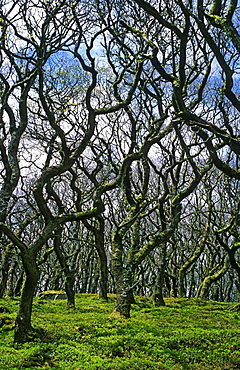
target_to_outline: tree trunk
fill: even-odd
[[[59,272],[60,271],[54,271],[54,276],[52,282],[52,290],[60,290],[60,286],[62,286],[62,282],[59,280],[61,280],[61,276]]]
[[[54,245],[54,250],[61,266],[64,271],[65,275],[65,289],[67,297],[67,307],[70,308],[75,308],[75,295],[74,288],[73,290],[75,280],[74,275],[74,274],[70,269],[66,261],[64,254],[61,249],[61,236],[62,230],[60,226],[59,228],[57,228],[55,232]]]
[[[67,307],[70,308],[75,308],[75,298],[74,285],[75,279],[73,275],[70,270],[70,274],[69,272],[65,272],[65,289],[67,296]]]
[[[219,301],[220,289],[218,285],[216,283],[212,288],[211,300],[215,301]]]
[[[8,269],[7,271],[4,267],[2,270],[2,278],[0,282],[0,298],[3,298],[6,288],[8,277]]]
[[[180,268],[179,271],[179,279],[178,283],[179,285],[179,289],[178,294],[179,298],[185,298],[186,296],[185,277],[186,279],[186,270],[182,268]]]
[[[97,262],[93,268],[91,283],[91,286],[89,286],[90,293],[95,294],[97,294],[99,285],[100,278],[99,269],[99,265]]]
[[[232,295],[233,281],[233,277],[230,273],[230,278],[228,282],[228,284],[226,288],[225,295],[225,300],[227,300],[227,302],[231,302],[232,300],[231,293]]]
[[[24,272],[25,271],[21,270],[18,275],[18,277],[14,291],[14,296],[17,297],[15,296],[20,296],[23,283],[24,279]]]
[[[105,253],[105,256],[101,256],[101,258],[99,254],[100,262],[100,280],[99,285],[99,298],[103,299],[107,301],[108,299],[107,295],[108,291],[108,275],[107,262],[107,258]]]
[[[153,299],[155,307],[165,306],[165,304],[163,296],[163,291],[162,286],[163,288],[163,282],[164,276],[163,272],[161,268],[158,268],[156,279],[154,287]]]
[[[213,283],[219,280],[227,271],[230,265],[229,258],[227,258],[222,268],[218,271],[217,272],[206,277],[205,278],[200,286],[196,295],[196,298],[206,299],[208,296],[210,287],[212,284]]]
[[[161,258],[160,262],[159,267],[157,270],[157,274],[156,279],[153,296],[154,303],[156,307],[163,306],[165,306],[164,298],[163,297],[163,288],[165,272],[166,262],[166,243],[163,243],[161,247],[160,254],[160,258]]]
[[[32,304],[37,285],[40,275],[40,273],[36,263],[36,258],[30,252],[22,257],[25,270],[25,279],[20,300],[19,309],[15,324],[15,328],[14,343],[23,343],[28,341],[33,333],[33,329],[31,325]]]
[[[103,215],[99,215],[96,220],[96,224],[93,224],[93,225],[85,220],[83,221],[85,226],[94,234],[95,242],[95,247],[97,251],[99,259],[100,264],[99,266],[100,270],[99,287],[99,298],[106,300],[108,299],[107,295],[108,291],[108,277],[107,258],[104,242],[104,227],[105,229],[104,220],[102,216]]]
[[[9,270],[9,276],[7,282],[6,292],[6,296],[11,297],[13,297],[14,293],[14,287],[13,289],[14,284],[14,282],[13,284],[15,270],[17,265],[17,261],[14,261],[10,267]]]
[[[194,267],[195,267],[194,265],[190,272],[191,276],[190,274],[190,284],[188,292],[188,298],[192,298],[194,295],[196,283],[195,279],[194,270],[195,272]]]
[[[116,286],[117,304],[116,309],[119,313],[121,317],[126,318],[130,318],[130,312],[132,299],[131,280],[131,273],[129,269],[127,268],[123,268],[116,278]]]
[[[131,275],[132,271],[130,266],[124,267],[122,257],[123,250],[122,243],[122,236],[116,231],[114,235],[113,242],[112,266],[112,273],[113,273],[116,286],[116,309],[119,313],[121,317],[126,318],[130,318],[131,300],[132,296],[131,291],[131,280],[132,276]]]
[[[168,274],[166,272],[165,275],[165,282],[166,286],[167,284],[171,287],[168,287],[169,293],[169,297],[174,298],[176,298],[178,294],[177,277],[175,274],[175,271],[172,272],[174,273],[166,275]],[[171,285],[170,282],[168,280],[169,277],[171,280]]]
[[[95,244],[99,259],[100,264],[100,268],[99,291],[99,298],[106,300],[108,299],[107,295],[108,291],[108,276],[107,261],[107,257],[106,252],[104,248],[104,230],[103,225],[99,230],[95,229]]]
[[[4,256],[2,262],[1,273],[2,271],[2,278],[0,282],[0,298],[3,298],[6,288],[8,279],[10,263],[11,263],[12,251],[12,245],[7,245],[5,251]],[[4,246],[4,239],[2,236],[2,246]]]

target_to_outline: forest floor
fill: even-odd
[[[14,345],[13,341],[14,329],[14,321],[19,303],[17,299],[4,298],[0,300],[0,370],[35,369],[84,370],[145,370],[149,369],[174,370],[219,370],[240,369],[240,304],[234,303],[224,303],[191,299],[166,299],[166,307],[155,308],[150,299],[137,297],[136,302],[132,307],[131,319],[121,319],[114,313],[115,297],[111,294],[107,303],[98,299],[97,295],[76,295],[76,310],[68,310],[64,300],[48,301],[35,299],[33,307],[33,327],[44,328],[40,337],[33,338],[32,342],[20,345]]]

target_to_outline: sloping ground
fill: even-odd
[[[95,295],[81,295],[76,298],[76,310],[67,310],[65,300],[48,301],[35,300],[33,310],[33,326],[45,329],[31,342],[23,345],[13,346],[13,326],[18,304],[18,300],[4,299],[0,300],[0,370],[18,369],[105,370],[118,370],[122,369],[143,370],[147,369],[178,370],[215,370],[240,369],[240,305],[235,303],[224,303],[182,299],[166,299],[166,307],[157,308],[153,306],[151,300],[137,297],[137,304],[133,306],[131,319],[125,320],[120,319],[114,312],[114,303],[115,297],[111,295],[108,303],[102,301]]]

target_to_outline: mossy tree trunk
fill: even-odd
[[[165,303],[163,295],[164,278],[165,274],[166,262],[166,243],[163,243],[160,250],[160,262],[159,266],[157,270],[156,282],[155,283],[153,297],[154,305],[157,307],[161,306],[165,306]]]
[[[16,273],[16,271],[17,261],[14,261],[11,265],[9,269],[9,274],[7,282],[6,291],[6,296],[9,297],[13,297],[14,295],[14,277]]]
[[[107,258],[106,253],[104,249],[100,249],[102,250],[98,251],[99,258],[100,264],[100,272],[99,291],[99,298],[106,300],[108,299],[107,295],[108,291],[108,275],[107,262]]]
[[[12,253],[12,244],[8,244],[10,245],[7,245],[5,251],[1,265],[1,272],[2,278],[0,282],[0,298],[2,298],[3,297],[6,290],[7,280],[8,282],[9,270],[11,261]],[[1,238],[2,243],[1,243],[4,250],[5,241],[4,243],[5,238],[3,235]]]
[[[117,300],[117,306],[116,308],[122,317],[129,318],[130,314],[131,304],[135,303],[133,293],[133,274],[136,268],[139,264],[137,263],[135,267],[133,267],[134,257],[139,249],[139,229],[140,225],[138,217],[142,199],[140,196],[132,206],[131,206],[127,215],[120,225],[113,231],[112,246],[112,271],[115,281]],[[124,255],[123,246],[123,238],[133,225],[133,230],[131,243],[126,255]]]
[[[126,318],[130,318],[130,311],[132,302],[132,298],[131,279],[131,271],[130,267],[123,267],[119,272],[116,279],[116,292],[117,298],[116,309],[119,313],[121,317]]]
[[[193,265],[192,269],[190,271],[190,282],[188,294],[188,298],[192,298],[194,295],[194,293],[196,285],[195,274],[194,275],[195,269],[195,265]]]
[[[75,308],[75,299],[74,284],[75,280],[74,276],[70,270],[69,272],[65,272],[65,289],[67,296],[67,307],[70,308]]]
[[[183,267],[179,269],[178,280],[178,297],[181,298],[185,298],[186,296],[186,288],[185,284],[186,278],[186,271]]]
[[[132,297],[131,288],[131,270],[130,266],[124,266],[123,261],[123,254],[122,237],[120,233],[116,230],[114,234],[113,241],[112,267],[112,272],[114,276],[115,280],[116,288],[116,297],[117,295],[116,304],[116,309],[119,313],[121,317],[130,318],[130,313]]]
[[[156,307],[165,306],[165,304],[163,296],[163,288],[162,290],[163,284],[163,273],[160,267],[159,269],[158,267],[157,272],[156,281],[155,281],[153,297],[154,304]]]
[[[99,285],[99,298],[106,300],[108,299],[107,295],[108,291],[108,275],[107,258],[106,251],[104,245],[104,233],[105,229],[104,220],[102,216],[103,215],[98,215],[96,219],[96,223],[92,224],[91,224],[85,220],[84,221],[84,225],[94,234],[95,242],[95,247],[97,251],[99,259],[99,270],[100,274]]]
[[[202,283],[199,287],[196,296],[197,298],[206,299],[208,298],[209,290],[212,284],[219,280],[227,271],[230,265],[229,258],[226,258],[226,260],[224,264],[221,269],[220,269],[216,272],[211,274],[206,277],[205,278]]]
[[[22,257],[23,262],[25,271],[25,279],[21,295],[19,309],[18,314],[16,318],[15,326],[14,343],[22,343],[27,342],[33,333],[33,329],[31,323],[32,305],[34,296],[40,275],[40,273],[36,261],[36,256],[30,251],[26,251]]]
[[[21,292],[22,284],[23,286],[24,276],[24,272],[25,271],[21,270],[20,271],[18,274],[18,278],[16,282],[14,292],[14,296],[20,296]]]

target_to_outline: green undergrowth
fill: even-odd
[[[36,369],[87,370],[141,370],[149,369],[176,370],[215,370],[240,369],[240,304],[232,303],[223,303],[190,299],[166,299],[166,307],[155,308],[149,299],[137,297],[136,302],[132,307],[131,319],[121,319],[114,313],[115,297],[110,295],[108,303],[98,299],[97,295],[76,295],[76,310],[68,310],[65,300],[47,301],[35,299],[33,307],[33,327],[45,329],[33,341],[22,345],[14,345],[13,340],[14,322],[18,306],[18,300],[7,298],[0,300],[0,370]]]

